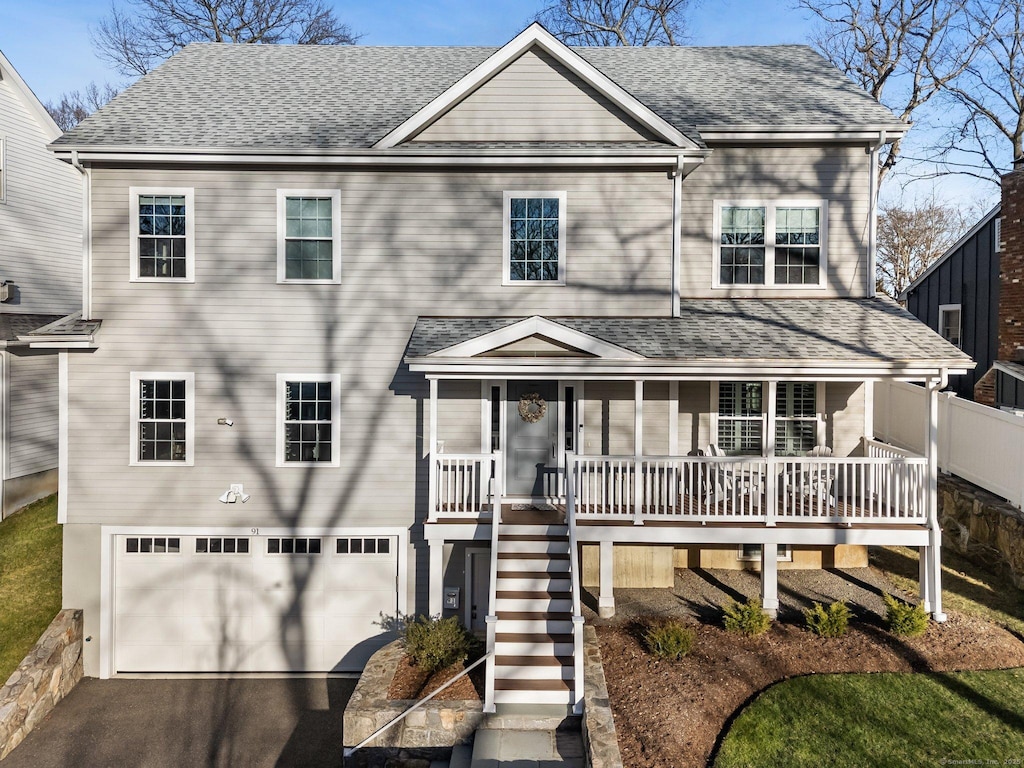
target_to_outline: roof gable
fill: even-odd
[[[0,51],[0,80],[10,83],[14,92],[21,100],[29,112],[35,117],[36,121],[49,140],[53,141],[63,134],[43,105],[7,59]]]
[[[429,357],[452,358],[464,358],[481,356],[518,357],[577,357],[584,356],[609,359],[644,359],[641,355],[593,336],[539,316],[533,316],[432,353]]]
[[[459,80],[379,140],[374,146],[378,149],[387,149],[412,139],[449,113],[529,51],[544,54],[577,78],[634,122],[648,131],[657,139],[678,147],[697,148],[696,144],[685,136],[676,128],[623,89],[582,57],[559,41],[539,24],[535,22]]]

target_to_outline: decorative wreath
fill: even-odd
[[[539,393],[524,393],[520,398],[518,408],[519,414],[523,421],[530,423],[536,423],[543,419],[547,411],[547,402],[541,397]]]

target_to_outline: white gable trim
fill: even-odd
[[[543,336],[601,358],[639,360],[647,359],[641,355],[539,316],[534,316],[511,325],[430,354],[428,357],[459,358],[470,358],[536,335]]]
[[[539,47],[585,81],[635,120],[672,145],[690,149],[698,149],[695,144],[669,123],[652,111],[548,32],[541,24],[534,22],[508,43],[493,54],[453,85],[382,138],[373,146],[378,149],[390,148],[407,140],[433,122],[513,61],[534,46]]]
[[[62,132],[39,100],[1,51],[0,53],[0,78],[9,81],[26,106],[36,117],[39,125],[49,136],[50,142],[62,136]]]

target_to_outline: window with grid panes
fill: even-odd
[[[718,264],[717,281],[719,285],[750,285],[781,286],[798,285],[821,286],[825,263],[823,251],[825,201],[819,204],[773,203],[738,205],[721,204],[718,208],[717,253]]]
[[[816,207],[778,207],[775,213],[775,242],[774,261],[775,283],[780,284],[817,284],[819,280],[820,258],[820,209]]]
[[[138,383],[139,410],[138,429],[138,461],[183,461],[187,460],[186,439],[187,420],[186,415],[186,381],[182,379],[164,380],[140,379]]]
[[[186,199],[184,195],[159,195],[146,194],[138,196],[138,277],[149,278],[187,278]]]
[[[285,201],[285,279],[333,280],[334,244],[332,197],[287,197]]]
[[[721,213],[720,281],[724,284],[763,284],[765,277],[766,249],[765,242],[765,207],[723,207]]]
[[[561,255],[560,240],[564,235],[560,230],[563,214],[559,197],[540,196],[536,197],[514,196],[508,200],[509,233],[508,252],[508,280],[512,282],[552,282],[561,280],[560,259]]]
[[[762,451],[763,424],[762,391],[762,382],[732,382],[724,381],[719,384],[717,445],[728,455],[760,455]]]
[[[775,438],[775,456],[803,456],[816,446],[818,419],[816,397],[816,384],[812,382],[781,382],[777,384]]]
[[[332,418],[332,381],[286,381],[284,394],[285,442],[284,458],[286,462],[331,462],[333,429]]]

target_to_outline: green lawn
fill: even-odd
[[[1024,669],[944,674],[821,675],[798,678],[781,683],[765,691],[737,718],[727,734],[714,764],[716,768],[762,767],[772,765],[798,766],[897,766],[950,765],[958,761],[979,760],[979,764],[1020,765],[1024,757],[1024,716],[1020,713],[1024,694]]]
[[[61,529],[56,520],[56,496],[50,496],[26,507],[0,523],[0,684],[6,681],[52,620],[61,607],[61,567],[62,545]]]

